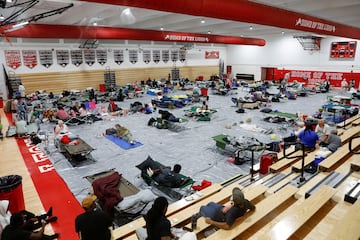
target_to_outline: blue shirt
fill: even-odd
[[[311,148],[315,147],[316,143],[319,139],[319,138],[316,132],[309,130],[303,130],[305,131],[301,131],[298,136],[300,139],[302,144],[303,144],[307,147],[311,147]]]

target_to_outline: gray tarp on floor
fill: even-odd
[[[172,166],[176,163],[183,165],[182,174],[192,177],[196,181],[200,182],[204,179],[216,183],[223,181],[237,174],[248,174],[250,166],[248,163],[238,166],[227,162],[228,157],[218,150],[212,137],[222,133],[234,136],[253,136],[266,143],[273,141],[268,134],[244,130],[239,125],[240,121],[244,121],[248,118],[252,118],[252,124],[265,129],[273,129],[278,141],[282,136],[288,136],[292,130],[291,128],[283,128],[278,124],[268,123],[261,120],[267,115],[257,110],[248,110],[241,114],[235,112],[236,108],[230,98],[242,96],[248,93],[244,89],[239,89],[236,95],[222,96],[209,94],[209,108],[218,110],[209,122],[201,122],[191,119],[184,123],[178,123],[186,129],[180,132],[174,132],[164,129],[159,129],[147,126],[149,118],[159,116],[158,112],[147,115],[141,113],[131,114],[121,117],[114,117],[110,120],[106,120],[75,126],[70,126],[71,132],[79,136],[95,149],[92,153],[95,163],[79,167],[72,167],[62,154],[58,152],[51,140],[49,147],[49,157],[57,171],[65,181],[70,189],[79,201],[88,193],[91,186],[89,182],[82,177],[115,168],[128,180],[143,190],[147,186],[140,177],[140,171],[134,166],[146,159],[148,155],[166,165]],[[280,103],[271,103],[270,108],[283,112],[293,113],[300,112],[311,115],[326,102],[328,95],[336,95],[337,91],[326,94],[322,93],[299,97],[295,100],[282,99]],[[128,150],[122,149],[102,136],[107,128],[113,127],[117,122],[129,128],[136,140],[142,142],[142,146]],[[154,96],[143,95],[143,97],[126,100],[118,104],[124,109],[129,108],[131,102],[138,101],[149,103]],[[184,109],[189,109],[191,105],[182,109],[169,110],[177,117],[184,117]],[[43,124],[41,128],[51,133],[55,124]],[[181,91],[169,93],[169,96],[186,93]],[[230,124],[231,129],[224,128]]]

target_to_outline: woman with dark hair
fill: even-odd
[[[158,197],[154,202],[153,206],[151,208],[147,213],[145,217],[144,217],[146,222],[147,236],[148,234],[147,240],[169,240],[175,237],[171,232],[171,224],[169,220],[167,219],[165,215],[167,210],[168,204],[168,200],[164,197]]]
[[[313,132],[313,128],[311,124],[307,124],[309,125],[306,125],[304,130],[299,133],[298,138],[299,138],[301,143],[305,145],[305,150],[307,151],[311,151],[315,150],[315,148],[319,146],[319,138],[318,134],[314,131]]]

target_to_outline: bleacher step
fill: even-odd
[[[264,185],[269,188],[273,186],[279,182],[284,179],[291,174],[292,174],[291,172],[288,174],[278,173],[273,176],[265,181],[264,183],[263,181],[263,185]]]
[[[260,178],[261,180],[261,176],[259,174],[255,174],[252,179],[251,177],[239,183],[241,186],[246,187],[259,180]]]
[[[353,188],[352,188],[345,194],[344,201],[348,202],[353,204],[354,203],[356,202],[360,195],[360,181],[358,181]]]
[[[314,186],[307,192],[305,194],[305,198],[307,198],[313,194],[318,189],[322,186],[325,185],[335,188],[341,182],[348,176],[337,172],[331,172],[323,179]]]

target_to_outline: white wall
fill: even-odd
[[[227,64],[232,66],[233,74],[240,73],[255,74],[255,79],[261,80],[261,67],[276,67],[281,69],[306,70],[338,71],[345,72],[349,72],[352,70],[355,72],[360,72],[360,41],[357,41],[357,49],[355,59],[351,60],[330,60],[330,50],[331,42],[346,41],[351,41],[351,39],[331,37],[327,36],[321,40],[320,51],[304,51],[298,40],[290,36],[283,36],[266,39],[266,46],[262,47],[252,46],[247,46],[229,45],[227,50]]]

